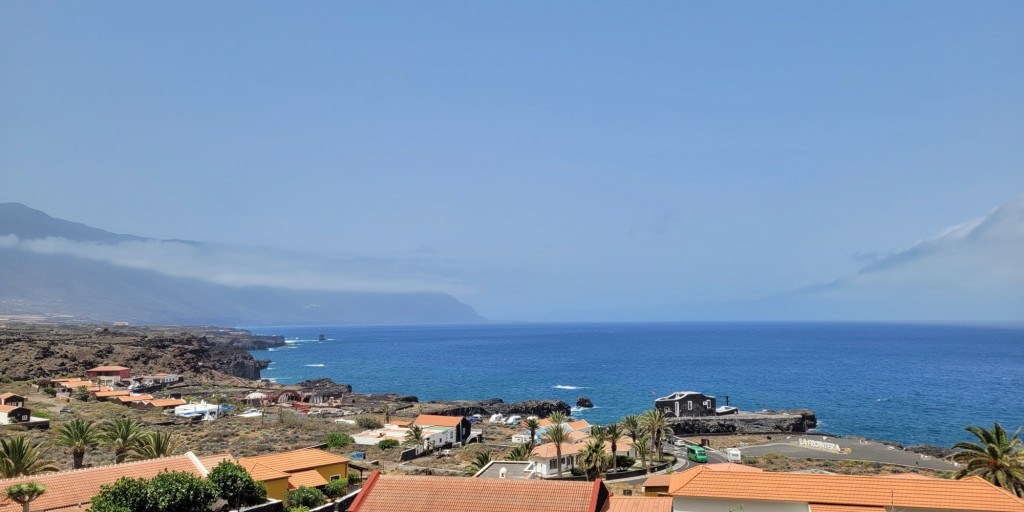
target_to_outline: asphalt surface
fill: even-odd
[[[779,435],[770,442],[757,445],[739,446],[742,455],[758,457],[770,453],[777,453],[793,458],[832,460],[854,460],[946,471],[957,470],[958,466],[954,463],[920,454],[906,451],[880,443],[850,438],[839,438],[817,435]],[[707,449],[710,462],[725,461],[724,452]]]

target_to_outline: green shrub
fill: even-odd
[[[289,508],[300,507],[304,507],[313,508],[324,503],[325,499],[324,495],[319,489],[304,486],[300,486],[299,488],[288,492],[286,495],[286,502]]]
[[[335,499],[346,495],[348,490],[348,481],[339,479],[330,481],[324,488],[324,493],[328,498]]]
[[[573,476],[586,476],[586,472],[581,468],[579,467],[575,467],[571,468],[570,473]]]
[[[14,382],[12,378],[8,377],[5,376],[5,377],[0,378],[0,382],[7,384],[12,383]]]
[[[361,417],[357,418],[356,422],[359,427],[366,429],[377,429],[383,427],[383,425],[378,419],[371,417]]]
[[[217,488],[218,496],[226,501],[235,509],[241,506],[251,506],[267,502],[267,493],[264,484],[255,480],[241,465],[225,460],[218,464],[214,469],[210,471],[207,477]]]
[[[350,486],[354,485],[359,483],[359,479],[360,477],[353,473],[349,473],[347,476],[347,481]]]
[[[343,448],[353,443],[354,442],[352,437],[342,432],[331,432],[325,437],[324,441],[328,448]]]
[[[49,411],[42,409],[37,409],[32,411],[32,416],[47,419],[53,419],[54,417]]]
[[[57,393],[55,388],[51,387],[44,387],[41,391],[52,397],[54,397]]]
[[[396,447],[400,445],[399,441],[392,439],[386,439],[379,441],[377,446],[383,450],[388,450]]]

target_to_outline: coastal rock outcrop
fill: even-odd
[[[588,397],[584,396],[580,396],[576,401],[576,407],[585,408],[593,408],[593,402]]]
[[[130,367],[136,373],[168,372],[184,375],[188,379],[203,379],[237,377],[254,380],[259,378],[262,362],[258,361],[247,351],[238,347],[212,343],[205,337],[186,332],[171,333],[168,329],[131,328],[124,331],[107,328],[95,329],[89,326],[67,325],[27,325],[0,329],[0,350],[5,356],[0,359],[0,374],[18,380],[72,376],[83,376],[86,369],[101,365],[120,365]]]
[[[782,433],[786,432],[799,433],[806,432],[816,427],[817,423],[814,412],[806,409],[782,411],[764,411],[756,413],[742,413],[723,416],[690,417],[684,418],[668,418],[669,426],[676,435],[731,433],[743,434],[748,433]]]
[[[508,403],[499,398],[478,401],[464,401],[430,402],[426,404],[430,414],[471,416],[475,414],[488,415],[500,413],[506,416],[514,414],[526,416],[533,415],[544,418],[557,411],[568,416],[572,412],[569,404],[560,400],[530,400],[518,402]]]
[[[312,379],[300,382],[295,385],[300,388],[312,390],[318,392],[323,398],[338,398],[352,393],[352,386],[349,384],[340,384],[335,382],[329,378],[319,378],[317,379]]]

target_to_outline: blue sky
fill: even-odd
[[[229,2],[210,4],[66,3],[4,2],[0,11],[0,201],[18,201],[54,215],[118,232],[264,248],[276,255],[306,254],[401,284],[448,290],[490,318],[516,320],[674,319],[695,304],[753,300],[838,280],[952,226],[975,219],[1024,194],[1024,39],[1024,4],[1017,2],[921,2],[648,3],[588,2],[447,3]]]

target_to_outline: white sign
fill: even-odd
[[[839,454],[843,452],[840,446],[834,443],[823,441],[800,438],[798,444],[798,446],[805,448]]]

